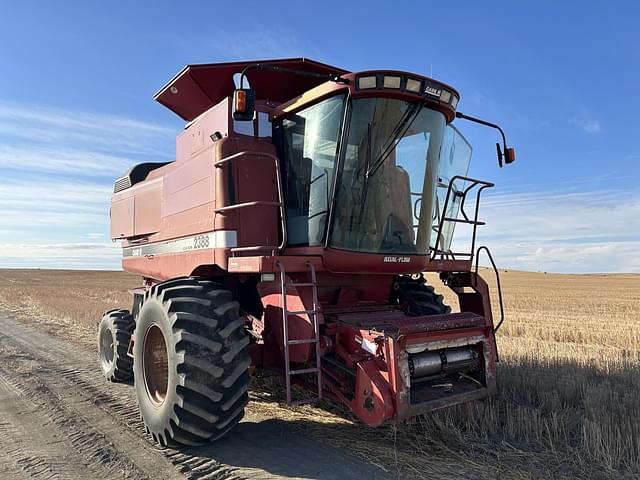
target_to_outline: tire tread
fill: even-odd
[[[231,292],[224,290],[218,282],[195,277],[180,277],[153,286],[145,297],[145,303],[153,299],[162,305],[172,333],[171,338],[166,339],[168,348],[176,356],[177,380],[169,389],[175,389],[175,399],[171,418],[159,431],[149,431],[155,440],[170,445],[180,444],[194,446],[205,444],[222,436],[241,420],[248,397],[250,356],[248,352],[249,338],[243,329],[245,322],[239,312],[239,304],[233,300]]]

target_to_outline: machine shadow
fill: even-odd
[[[180,449],[182,452],[210,459],[227,466],[241,470],[238,474],[247,473],[248,477],[251,470],[262,470],[272,475],[285,478],[301,478],[329,480],[356,479],[367,478],[376,480],[398,478],[375,466],[353,456],[345,451],[319,442],[304,435],[304,428],[326,428],[326,424],[310,421],[290,421],[279,419],[270,419],[261,421],[243,421],[222,439],[205,447]],[[257,477],[264,478],[259,473]]]
[[[640,461],[631,457],[634,449],[627,448],[633,437],[623,433],[629,431],[640,433],[640,424],[629,417],[629,412],[640,410],[640,387],[633,379],[640,375],[640,363],[629,362],[626,369],[606,372],[596,366],[565,360],[553,363],[520,359],[500,362],[498,372],[500,386],[497,396],[488,401],[478,401],[423,415],[410,424],[369,429],[357,421],[338,404],[323,402],[312,416],[296,415],[293,419],[277,418],[261,421],[244,421],[222,439],[206,447],[184,451],[242,469],[261,469],[273,475],[319,479],[382,478],[452,478],[461,475],[465,478],[529,477],[552,478],[588,475],[596,479],[640,474]],[[374,459],[392,473],[372,465],[343,449],[329,445],[341,445]],[[313,415],[322,415],[322,411],[339,419],[336,423],[313,420]],[[258,399],[253,402],[283,403],[283,398],[276,394],[268,402]],[[273,391],[273,386],[256,385],[253,391]],[[312,438],[327,438],[326,444]]]

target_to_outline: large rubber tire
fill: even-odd
[[[392,295],[392,302],[402,305],[406,313],[413,316],[447,314],[451,312],[451,307],[445,304],[443,296],[436,293],[433,287],[426,284],[425,278],[421,276],[416,278],[409,276],[402,275],[397,277]]]
[[[133,359],[127,355],[128,348],[135,325],[134,319],[128,311],[124,310],[112,310],[104,314],[99,324],[97,336],[99,365],[103,375],[107,380],[124,382],[130,380],[133,376]]]
[[[140,309],[136,324],[136,339],[134,345],[134,369],[136,393],[141,415],[147,430],[156,442],[164,446],[175,446],[179,445],[198,446],[220,438],[242,419],[248,398],[250,356],[248,352],[249,338],[244,329],[244,318],[240,317],[238,303],[232,300],[231,292],[222,289],[218,283],[195,277],[185,277],[171,280],[153,286],[146,294]]]

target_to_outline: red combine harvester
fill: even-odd
[[[156,99],[189,123],[177,138],[175,162],[137,164],[115,182],[111,213],[111,238],[123,241],[123,269],[143,276],[143,287],[133,291],[133,309],[107,312],[100,323],[98,337],[100,365],[107,380],[134,379],[141,415],[154,440],[164,445],[199,445],[221,437],[241,420],[248,397],[250,365],[283,372],[288,405],[328,398],[344,403],[368,426],[406,419],[440,408],[487,397],[496,391],[496,358],[495,331],[487,285],[478,273],[475,241],[480,193],[492,184],[466,177],[472,148],[451,122],[459,117],[499,129],[503,145],[498,144],[498,163],[511,163],[516,157],[498,126],[457,112],[458,91],[421,74],[381,70],[354,73],[306,59],[189,65],[156,94]],[[422,271],[439,272],[443,283],[457,294],[461,311],[454,314],[424,278]],[[471,249],[453,253],[450,246],[455,225],[469,224]]]

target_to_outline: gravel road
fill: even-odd
[[[284,478],[337,479],[365,478],[372,480],[392,478],[383,471],[339,450],[292,432],[283,421],[247,416],[239,426],[221,440],[207,447],[180,450],[160,449],[147,438],[139,416],[133,388],[129,385],[107,383],[99,373],[95,357],[74,345],[34,330],[0,311],[0,478],[5,479],[168,479],[261,479]]]

